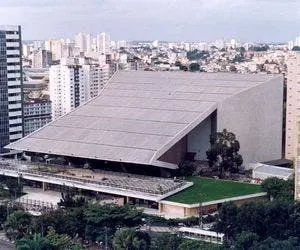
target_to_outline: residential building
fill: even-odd
[[[27,58],[30,54],[30,46],[27,44],[23,44],[22,48],[23,56],[23,57]]]
[[[102,34],[97,35],[97,51],[101,53],[107,55],[105,54],[109,54],[111,53],[110,46],[111,43],[110,36],[105,33],[100,33]]]
[[[46,41],[45,42],[45,49],[52,52],[52,59],[55,60],[60,60],[62,57],[63,49],[63,45],[62,41],[58,40],[51,39]]]
[[[75,46],[80,49],[78,50],[81,52],[90,52],[92,51],[92,47],[91,34],[79,33],[75,35]]]
[[[52,119],[54,120],[63,115],[66,114],[77,107],[82,104],[86,101],[86,89],[88,85],[84,76],[84,70],[81,65],[69,64],[62,64],[51,66],[49,80],[50,78],[50,83],[49,87],[50,91],[50,99],[52,103]]]
[[[5,151],[2,147],[23,137],[23,131],[22,94],[22,74],[21,31],[21,26],[0,26],[0,153]]]
[[[49,100],[45,99],[33,99],[35,100],[28,101],[23,104],[24,110],[24,134],[25,136],[29,134],[42,127],[51,121],[51,103]]]
[[[32,57],[32,68],[47,68],[51,66],[52,62],[52,53],[50,51],[44,50],[36,50],[38,51],[34,51]]]
[[[87,85],[86,88],[87,89],[86,94],[86,101],[99,95],[100,91],[102,90],[109,79],[109,67],[108,65],[90,64],[84,64],[86,65],[82,65],[84,72],[84,76],[86,77],[86,81],[85,81]]]

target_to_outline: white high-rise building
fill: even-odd
[[[22,100],[23,102],[22,89],[23,81],[22,76],[21,32],[21,26],[0,26],[0,153],[5,151],[2,147],[23,137],[23,115]]]
[[[79,33],[75,35],[75,46],[80,49],[78,50],[81,52],[90,52],[92,51],[92,47],[91,35],[89,34],[83,33]]]
[[[52,39],[45,41],[45,49],[52,52],[52,59],[55,60],[60,60],[62,58],[63,48],[63,42],[59,40],[55,40]]]
[[[110,48],[111,43],[110,36],[105,33],[100,33],[102,34],[97,35],[97,51],[103,54],[110,54],[111,51]]]
[[[22,48],[23,50],[22,49],[23,55],[23,57],[27,58],[30,54],[30,46],[27,44],[23,44]]]
[[[63,115],[66,114],[86,101],[86,92],[87,84],[86,80],[84,76],[84,68],[80,65],[67,65],[61,64],[59,65],[51,66],[50,71],[50,82],[49,86],[50,94],[50,99],[52,103],[52,121]]]
[[[75,108],[81,105],[90,99],[98,95],[109,79],[109,65],[90,64],[83,58],[63,58],[60,65],[51,66],[50,71],[50,99],[52,103],[52,121],[63,115],[71,111]]]
[[[90,53],[90,52],[94,51],[92,49],[92,38],[91,34],[87,34],[86,37],[86,41],[87,45],[86,52]]]
[[[294,46],[300,46],[300,36],[299,36],[297,37],[296,37]]]
[[[291,50],[293,49],[294,45],[294,41],[289,41],[288,44],[288,49]]]

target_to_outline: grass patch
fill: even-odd
[[[195,177],[190,177],[186,180],[193,182],[194,185],[184,190],[165,199],[165,200],[170,201],[186,204],[191,204],[216,200],[235,197],[235,196],[239,196],[252,194],[262,192],[260,185],[249,184],[247,183],[242,183],[226,180],[219,180],[207,178]]]

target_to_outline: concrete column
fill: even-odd
[[[159,203],[158,206],[159,213],[162,213],[163,211],[162,212],[163,208],[163,204]]]
[[[43,192],[44,191],[48,190],[47,189],[47,183],[43,182],[42,183]]]

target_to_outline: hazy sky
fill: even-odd
[[[102,32],[109,33],[114,40],[162,40],[197,41],[214,40],[220,38],[234,38],[244,41],[285,41],[293,39],[300,34],[300,0],[0,0],[0,24],[21,24],[23,31],[23,39],[44,39],[52,37],[72,37],[75,33],[80,31],[94,34]]]

